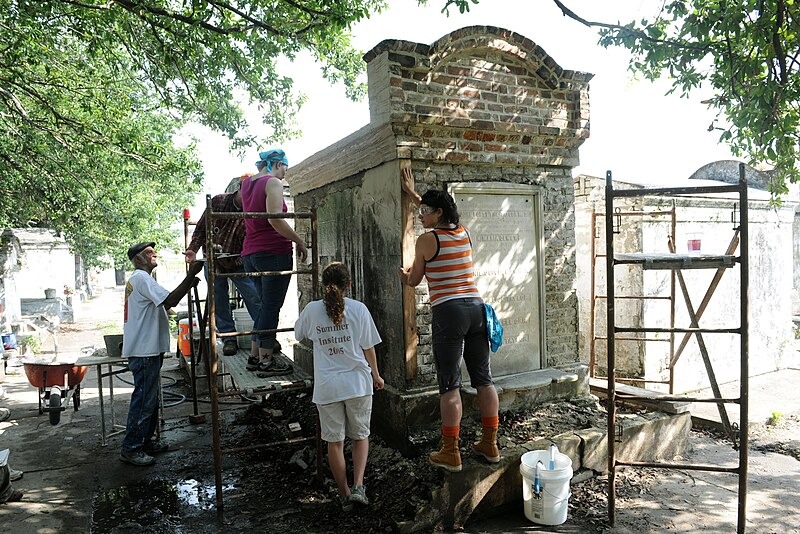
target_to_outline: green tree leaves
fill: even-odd
[[[602,27],[600,42],[603,46],[623,46],[632,52],[630,69],[652,80],[666,74],[672,81],[672,90],[686,96],[697,90],[712,90],[714,95],[705,102],[719,111],[720,119],[708,128],[720,130],[720,141],[729,144],[733,153],[748,160],[752,164],[773,167],[776,171],[770,187],[773,194],[779,196],[787,192],[787,183],[800,180],[796,159],[800,137],[800,68],[800,10],[793,0],[727,0],[677,0],[666,3],[655,19],[621,25],[589,24]],[[583,23],[587,22],[564,11],[567,15]]]
[[[72,247],[91,264],[100,262],[105,253],[121,259],[130,242],[143,239],[170,240],[169,227],[179,220],[181,210],[201,188],[203,175],[193,146],[176,146],[174,134],[189,121],[197,121],[227,135],[234,149],[286,138],[297,133],[293,118],[304,97],[293,92],[292,80],[276,71],[275,64],[281,56],[291,59],[306,49],[318,59],[328,80],[345,84],[348,95],[356,99],[365,92],[357,77],[364,68],[359,53],[351,48],[348,32],[354,22],[384,7],[384,0],[176,0],[55,0],[47,2],[0,0],[0,226],[48,226],[64,232]],[[250,131],[239,103],[239,96],[261,108],[266,126]]]

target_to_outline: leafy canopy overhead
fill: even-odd
[[[719,113],[718,119],[708,129],[720,131],[720,141],[727,143],[734,154],[747,159],[752,164],[775,168],[770,188],[774,195],[787,193],[787,183],[800,180],[796,159],[800,139],[800,2],[796,0],[671,0],[653,3],[656,7],[652,17],[623,24],[589,21],[570,9],[560,0],[553,0],[565,15],[587,26],[600,28],[600,44],[604,46],[623,46],[632,53],[630,70],[652,80],[667,75],[672,81],[672,90],[686,96],[697,91],[712,91],[713,95],[704,101]],[[455,5],[462,13],[479,0],[447,0],[444,10]]]
[[[235,149],[283,139],[297,133],[292,118],[304,99],[293,91],[291,79],[280,75],[275,63],[281,56],[291,60],[306,50],[319,62],[324,76],[331,82],[343,82],[349,97],[358,99],[365,91],[357,78],[363,68],[359,53],[351,48],[348,31],[353,23],[384,7],[384,0],[239,0],[222,2],[201,0],[0,0],[0,226],[46,226],[62,231],[73,248],[91,264],[99,263],[105,253],[121,259],[129,243],[149,238],[163,243],[172,241],[168,227],[179,220],[181,210],[201,188],[203,176],[194,146],[177,146],[174,134],[189,121],[197,121],[227,135]],[[261,109],[266,127],[253,134],[246,123],[238,96]]]

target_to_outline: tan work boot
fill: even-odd
[[[500,460],[500,455],[496,440],[497,432],[498,428],[493,428],[483,427],[482,431],[483,431],[481,440],[473,443],[473,451],[477,454],[483,456],[489,463],[498,463]]]
[[[460,453],[458,447],[458,437],[449,437],[443,436],[441,440],[441,447],[439,451],[430,453],[429,457],[429,461],[432,465],[443,468],[451,472],[458,472],[462,470],[462,465]]]

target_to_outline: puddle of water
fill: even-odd
[[[205,510],[213,508],[215,504],[216,492],[214,485],[203,485],[198,481],[193,479],[189,479],[175,484],[174,487],[180,499],[187,504]],[[231,484],[227,484],[222,486],[223,492],[232,490],[235,487]]]
[[[205,485],[193,478],[175,483],[158,480],[146,481],[108,490],[96,495],[93,501],[92,525],[91,532],[95,533],[118,532],[141,532],[143,527],[147,532],[177,534],[186,532],[181,525],[181,517],[195,512],[209,510],[215,506],[215,488],[213,484]],[[233,484],[223,485],[223,491],[228,491],[234,488]]]

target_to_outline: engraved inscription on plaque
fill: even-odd
[[[473,247],[473,266],[476,283],[485,302],[493,306],[504,328],[503,346],[492,357],[492,373],[498,377],[541,368],[541,337],[543,317],[540,292],[543,285],[540,256],[540,216],[538,190],[533,186],[513,184],[483,183],[452,184],[450,189],[456,201],[463,225],[469,230]],[[466,369],[462,368],[466,382]]]

